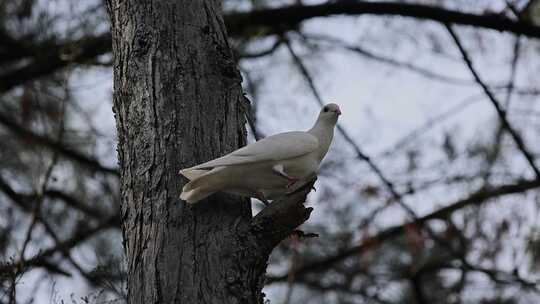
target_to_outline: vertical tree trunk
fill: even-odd
[[[237,70],[229,47],[222,17],[220,1],[166,0],[107,0],[112,28],[114,63],[114,105],[119,143],[118,149],[121,171],[122,214],[124,243],[128,267],[128,297],[130,303],[261,303],[263,299],[261,291],[267,258],[274,245],[299,223],[284,226],[278,233],[271,234],[273,222],[270,216],[252,223],[250,205],[246,199],[219,194],[191,207],[178,199],[181,187],[186,181],[177,174],[179,169],[220,156],[245,144],[244,100],[241,89],[241,78]],[[303,220],[307,219],[310,211],[300,208],[297,213]]]

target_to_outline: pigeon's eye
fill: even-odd
[[[328,108],[326,107],[324,107],[323,110],[323,112],[328,112]]]

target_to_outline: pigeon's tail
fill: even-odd
[[[184,169],[179,171],[180,175],[181,174],[191,181],[192,180],[196,179],[209,172],[209,170],[195,169],[191,169],[187,168],[189,169]]]
[[[205,191],[202,189],[197,188],[190,191],[182,191],[180,198],[190,204],[194,204],[207,197],[216,192],[214,191]]]
[[[181,194],[179,198],[191,204],[196,203],[201,200],[209,196],[219,190],[218,183],[216,177],[216,173],[221,170],[217,168],[211,170],[189,170],[189,172],[182,172],[180,173],[187,177],[190,181],[183,188]]]

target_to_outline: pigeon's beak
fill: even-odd
[[[340,109],[338,108],[337,107],[336,111],[335,111],[338,116],[342,114]]]

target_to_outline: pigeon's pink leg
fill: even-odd
[[[299,181],[299,179],[297,178],[290,177],[288,178],[289,182],[289,183],[284,187],[289,188],[295,184],[295,183]]]
[[[299,181],[299,179],[294,177],[292,177],[286,174],[284,171],[283,165],[276,165],[272,167],[273,171],[274,172],[278,175],[288,180],[289,181],[287,185],[284,187],[289,188],[297,182]]]

